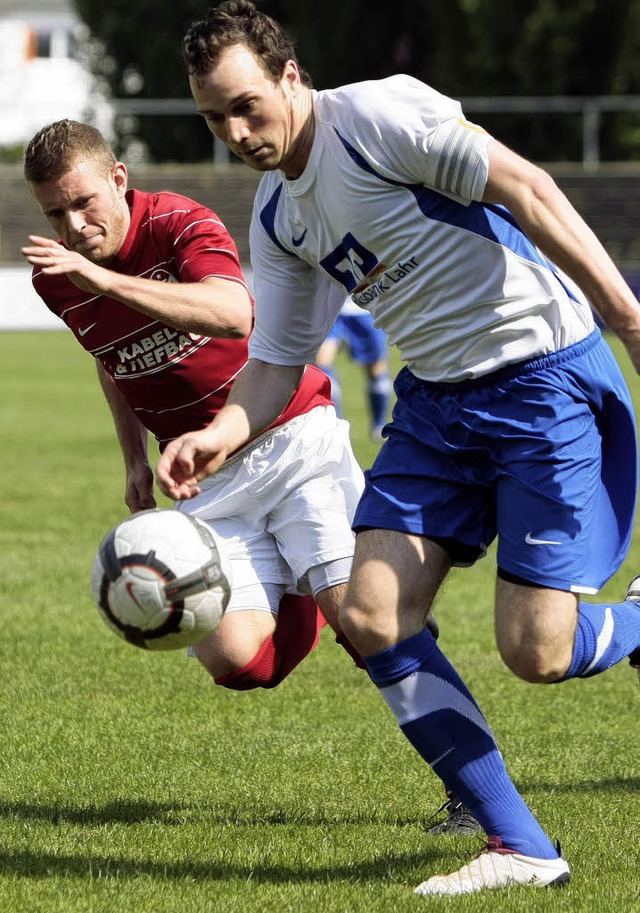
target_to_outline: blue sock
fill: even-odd
[[[339,418],[343,418],[342,405],[341,383],[338,375],[334,367],[330,365],[319,365],[318,367],[328,376],[331,382],[331,396],[336,409],[336,413]]]
[[[430,632],[426,630],[365,659],[372,679],[379,689],[408,740],[452,792],[470,809],[488,835],[500,837],[506,847],[529,856],[548,859],[558,858],[556,849],[520,796],[510,778],[491,731],[469,690],[439,648]]]
[[[640,606],[634,602],[625,602],[618,604],[590,604],[581,602],[579,606],[574,648],[570,667],[562,680],[578,677],[590,677],[606,670],[628,656],[640,647]]]
[[[387,420],[389,407],[389,401],[392,388],[390,372],[386,372],[369,379],[367,391],[372,426],[375,430],[381,428]]]

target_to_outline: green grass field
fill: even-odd
[[[240,694],[216,688],[197,664],[180,653],[146,654],[116,639],[101,622],[90,598],[89,571],[99,539],[125,514],[121,460],[91,361],[68,333],[0,334],[3,493],[0,505],[1,690],[0,695],[0,912],[17,913],[384,913],[412,911],[640,911],[640,769],[637,732],[640,690],[626,663],[594,679],[553,686],[526,686],[504,668],[495,651],[492,627],[493,559],[452,575],[437,607],[442,644],[473,690],[494,729],[513,778],[549,833],[560,838],[573,868],[573,883],[564,891],[519,889],[460,898],[427,900],[413,895],[411,888],[432,873],[456,869],[480,846],[477,838],[426,837],[424,825],[443,800],[440,784],[407,744],[373,687],[325,632],[319,648],[278,690]],[[361,375],[342,360],[345,402],[359,459],[367,466],[375,452],[367,440]],[[640,545],[636,538],[627,564],[601,595],[617,601],[640,566]]]

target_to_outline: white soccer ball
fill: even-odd
[[[231,568],[221,540],[208,525],[188,514],[172,509],[151,509],[134,514],[114,526],[99,546],[92,568],[91,581],[93,595],[103,620],[118,635],[137,647],[152,650],[172,650],[198,643],[218,625],[228,604],[231,592]]]

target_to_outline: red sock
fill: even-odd
[[[327,623],[312,597],[286,594],[280,602],[277,624],[274,634],[267,638],[259,650],[249,663],[242,668],[225,676],[215,679],[216,684],[235,690],[248,690],[260,687],[271,688],[279,684],[317,645],[322,627]]]

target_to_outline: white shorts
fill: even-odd
[[[226,612],[255,608],[276,613],[284,592],[311,593],[308,571],[323,565],[323,585],[315,590],[347,581],[356,540],[350,525],[364,485],[363,475],[350,446],[348,422],[337,419],[334,406],[320,406],[263,435],[228,461],[221,469],[200,483],[201,493],[193,499],[177,503],[176,508],[206,521],[224,539],[232,565],[233,578],[232,597]]]

